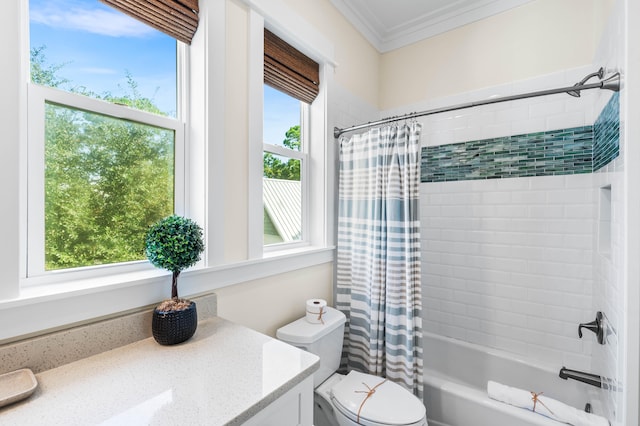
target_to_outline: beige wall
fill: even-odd
[[[348,22],[328,0],[283,0],[289,8],[302,17],[326,37],[334,46],[337,66],[335,72],[335,81],[355,95],[367,102],[374,105],[379,105],[378,95],[379,79],[379,66],[380,56],[376,49]]]
[[[538,76],[592,63],[596,49],[613,2],[609,0],[537,0],[505,12],[382,55],[380,77],[380,109],[388,109],[421,101],[460,93]]]
[[[224,318],[274,337],[277,328],[305,315],[305,301],[311,298],[318,298],[325,299],[330,305],[332,301],[333,263],[324,264],[285,274],[226,287],[216,290],[218,315]]]

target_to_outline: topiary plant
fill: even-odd
[[[181,271],[193,265],[200,259],[200,255],[204,249],[202,230],[199,225],[190,219],[176,215],[172,215],[161,220],[150,227],[145,238],[146,256],[154,266],[173,272],[171,296],[172,300],[178,301],[178,277]]]

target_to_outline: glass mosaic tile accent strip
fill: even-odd
[[[594,124],[593,170],[596,171],[609,163],[619,156],[619,123],[619,93],[614,93]]]
[[[600,114],[594,125],[565,129],[436,146],[422,148],[421,157],[421,182],[439,182],[448,181],[560,175],[588,173],[598,170],[612,161],[619,155],[619,94],[615,93]]]
[[[556,175],[587,173],[592,172],[593,142],[593,125],[574,128],[459,143],[422,148],[421,182],[433,182]]]

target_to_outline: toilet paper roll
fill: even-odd
[[[314,324],[324,324],[323,316],[325,313],[327,304],[325,300],[321,299],[310,299],[306,301],[306,318],[307,322]]]

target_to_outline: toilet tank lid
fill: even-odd
[[[276,333],[277,338],[288,343],[295,344],[309,344],[314,342],[321,338],[345,323],[346,319],[345,315],[338,310],[327,306],[326,310],[322,317],[324,324],[313,324],[308,322],[305,317],[299,319],[278,329]]]

